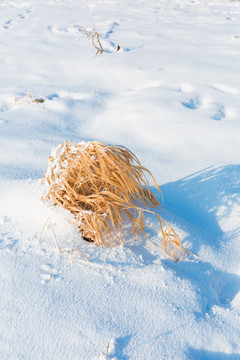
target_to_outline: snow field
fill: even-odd
[[[224,0],[118,1],[47,0],[5,1],[0,2],[0,186],[0,288],[1,294],[0,359],[21,359],[92,360],[105,359],[108,345],[108,358],[118,360],[240,359],[240,306],[239,221],[240,217],[239,172],[240,54],[240,2]],[[78,142],[93,140],[125,145],[137,155],[143,164],[152,171],[164,194],[164,204],[158,211],[178,232],[183,242],[197,257],[177,263],[167,259],[161,247],[154,248],[144,240],[141,244],[131,238],[122,246],[110,249],[97,248],[81,239],[68,214],[41,201],[43,190],[40,179],[52,148],[65,140]],[[105,52],[96,56],[96,50],[78,27],[92,31],[93,21]],[[53,226],[60,249],[79,247],[92,263],[75,251],[71,260],[69,250],[59,256],[51,228],[48,223],[40,239],[41,228],[49,217]],[[28,94],[44,99],[43,103],[26,102],[24,96]],[[152,241],[161,244],[161,236],[154,231],[147,230]],[[149,216],[146,223],[157,226],[156,218]]]

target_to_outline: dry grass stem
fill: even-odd
[[[126,235],[123,230],[124,222],[131,223],[131,228],[127,233],[134,234],[139,240],[141,233],[151,242],[147,235],[145,227],[145,214],[150,213],[157,217],[162,235],[163,249],[169,257],[176,261],[188,254],[187,253],[174,230],[160,215],[149,209],[160,205],[159,201],[151,191],[148,179],[150,177],[158,190],[161,192],[154,178],[149,170],[142,166],[138,159],[131,151],[119,146],[108,146],[102,143],[94,141],[94,142],[76,144],[69,142],[65,142],[53,150],[48,162],[48,166],[45,176],[45,180],[48,188],[43,200],[50,199],[54,205],[58,205],[68,210],[74,215],[76,224],[84,239],[91,241],[98,246],[113,246],[124,242]]]
[[[108,359],[108,355],[110,343],[109,341],[107,346],[106,353],[106,360]]]
[[[82,32],[83,32],[87,39],[90,40],[91,40],[92,44],[95,48],[97,50],[96,55],[100,54],[98,53],[102,54],[103,52],[104,51],[101,43],[99,34],[94,28],[91,30],[90,31],[85,29],[85,28],[81,26],[75,25],[75,28],[77,28]]]
[[[61,251],[58,244],[57,238],[55,233],[54,228],[50,219],[51,218],[47,218],[47,219],[44,225],[40,234],[39,240],[39,244],[41,242],[42,236],[45,228],[48,223],[49,223],[52,231],[56,247],[59,253],[61,253]]]
[[[103,48],[101,43],[100,40],[98,32],[95,30],[94,29],[91,36],[92,38],[92,42],[93,46],[97,49],[96,56],[98,53],[102,54],[103,52]],[[98,45],[95,44],[95,38],[97,39],[97,43]]]
[[[52,222],[51,222],[50,218],[47,218],[46,222],[45,222],[40,234],[39,241],[39,245],[40,243],[43,235],[44,229],[45,229],[47,224],[49,223],[52,231],[55,243],[57,249],[59,254],[61,254],[65,252],[69,252],[70,250],[70,259],[73,263],[73,252],[76,251],[84,258],[89,262],[91,262],[83,252],[77,248],[66,248],[60,249],[57,239]]]
[[[115,346],[114,347],[118,345],[117,343],[110,341],[109,341],[107,346],[106,353],[106,360],[108,359],[109,352],[110,346],[111,345]]]
[[[73,252],[77,251],[75,252],[77,252],[84,258],[89,262],[91,263],[91,262],[87,257],[80,249],[76,248],[71,248],[71,254],[70,258],[73,263]]]

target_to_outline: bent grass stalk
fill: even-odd
[[[82,26],[75,25],[74,27],[77,28],[84,33],[84,34],[88,40],[91,40],[92,44],[95,48],[97,50],[96,55],[101,54],[104,52],[100,39],[100,35],[99,34],[94,27],[91,31],[87,30]]]

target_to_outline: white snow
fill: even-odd
[[[240,1],[215,0],[0,0],[0,287],[0,359],[83,360],[129,360],[240,359],[240,65]],[[147,230],[151,240],[160,246],[153,247],[143,239],[141,243],[132,238],[119,247],[102,249],[82,240],[68,213],[41,201],[43,191],[40,180],[52,149],[66,140],[76,142],[96,140],[128,147],[154,175],[163,193],[164,202],[158,213],[175,228],[184,243],[197,257],[176,263],[167,258],[161,247],[161,236],[152,230]],[[98,31],[104,52],[96,56],[96,50],[84,34],[83,28],[91,33],[94,28]],[[59,248],[66,250],[59,255],[50,222],[53,226]],[[41,103],[29,101],[27,94],[46,101]],[[156,218],[149,216],[146,221],[152,226],[157,226]],[[75,251],[71,254],[70,248],[79,248],[91,262]],[[49,219],[48,223],[40,237],[44,224]]]

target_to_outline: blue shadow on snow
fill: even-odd
[[[187,238],[192,244],[192,249],[193,253],[197,254],[201,244],[207,245],[216,251],[221,251],[222,245],[240,234],[240,226],[233,226],[231,230],[224,233],[219,224],[219,220],[223,219],[231,218],[233,206],[240,209],[240,165],[231,165],[217,168],[209,168],[177,181],[161,186],[164,199],[163,207],[157,211],[164,219],[170,223],[175,223],[180,229],[184,227],[188,234]],[[194,286],[199,300],[200,309],[196,313],[196,318],[200,318],[215,305],[225,307],[231,306],[231,302],[240,290],[240,276],[222,271],[213,267],[210,263],[196,260],[192,262],[187,261],[183,261],[176,263],[169,259],[162,260],[163,265],[175,272],[180,278],[190,280]]]
[[[189,355],[190,355],[192,359],[197,360],[240,360],[240,354],[230,354],[217,352],[213,352],[205,350],[198,350],[189,348]]]
[[[173,214],[177,216],[198,228],[203,238],[207,239],[208,243],[215,248],[219,248],[219,241],[223,242],[221,238],[225,235],[219,225],[219,220],[226,218],[230,215],[234,205],[240,205],[240,165],[229,165],[217,168],[208,168],[174,182],[169,183],[161,186],[164,199],[163,207],[168,210]],[[240,232],[240,226],[236,228],[232,235]]]

